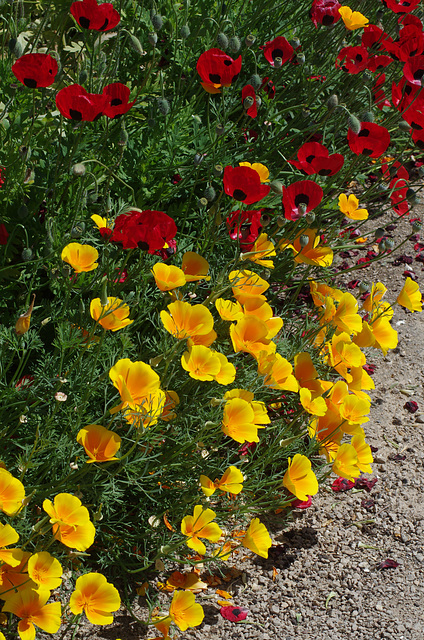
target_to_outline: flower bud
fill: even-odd
[[[375,239],[378,239],[376,240],[383,238],[385,234],[385,229],[380,227],[375,230],[374,235]]]
[[[156,14],[151,18],[153,26],[155,30],[155,31],[159,31],[162,29],[163,25],[163,21],[162,17],[158,14]]]
[[[421,230],[422,226],[421,222],[417,220],[412,223],[412,231],[415,233],[419,232]]]
[[[281,228],[284,226],[286,221],[284,217],[280,216],[278,216],[276,220],[277,226]]]
[[[249,83],[254,89],[256,91],[261,88],[262,82],[260,77],[258,74],[254,74],[250,77],[249,82]]]
[[[224,134],[225,132],[225,126],[220,123],[218,123],[215,128],[216,135],[220,136]]]
[[[76,163],[76,164],[72,166],[72,174],[77,177],[81,177],[85,175],[86,171],[86,166],[82,163]]]
[[[409,203],[413,206],[414,206],[420,203],[420,199],[412,188],[408,188],[406,193],[406,197]]]
[[[161,354],[150,359],[149,362],[150,366],[154,367],[158,366],[163,359],[163,354]]]
[[[351,113],[348,119],[348,126],[352,131],[354,134],[358,135],[361,130],[361,124],[359,120],[353,115]]]
[[[183,25],[180,30],[180,36],[182,39],[186,39],[189,37],[190,33],[190,29],[188,25]]]
[[[289,44],[294,48],[292,49],[297,49],[300,45],[300,40],[296,37],[289,40]]]
[[[157,105],[160,112],[165,116],[169,113],[170,110],[170,106],[169,101],[163,98],[159,98],[157,101]]]
[[[282,59],[281,57],[276,57],[274,60],[274,67],[276,68],[280,68],[282,65],[283,64]]]
[[[308,235],[302,234],[299,239],[300,246],[303,248],[304,248],[308,245],[309,241],[309,237],[307,236]]]
[[[216,197],[216,193],[215,189],[211,186],[207,188],[204,193],[204,197],[208,202],[212,202],[215,198]]]
[[[399,125],[398,125],[400,130],[402,131],[409,132],[411,127],[410,126],[404,119],[400,120]]]
[[[392,251],[395,245],[395,241],[394,240],[390,238],[386,238],[385,245],[386,243],[386,249]]]
[[[215,407],[220,406],[224,401],[223,399],[219,399],[214,397],[210,400],[210,406]]]
[[[361,281],[358,286],[359,292],[362,294],[370,291],[370,287],[369,283],[365,281]]]
[[[83,234],[85,230],[85,222],[81,222],[73,227],[72,228],[70,234],[71,238],[76,239],[80,239]]]
[[[140,55],[144,55],[144,51],[140,41],[135,35],[131,34],[130,35],[130,45],[133,50]]]
[[[202,154],[196,153],[193,159],[194,166],[198,166],[202,163],[203,159],[204,156]]]
[[[230,38],[228,45],[230,52],[234,53],[234,54],[238,52],[241,46],[240,39],[236,36],[234,36]]]
[[[370,122],[370,123],[374,122],[374,115],[371,111],[367,111],[363,113],[362,117],[362,121],[365,122]]]
[[[245,110],[246,111],[253,106],[254,102],[254,98],[252,96],[248,96],[244,99],[243,104],[243,106]]]
[[[32,260],[33,256],[33,253],[31,249],[31,248],[26,247],[28,248],[24,248],[21,254],[21,259],[25,262]]]
[[[217,43],[220,49],[224,50],[225,51],[228,46],[229,42],[227,37],[224,33],[220,32],[217,36]]]
[[[198,204],[200,208],[205,208],[208,204],[208,200],[204,197],[203,197],[198,200]]]
[[[298,210],[300,214],[300,215],[304,216],[306,213],[307,208],[307,204],[300,202],[298,205]]]
[[[262,102],[261,98],[258,96],[256,96],[256,104],[258,108],[261,106]]]
[[[29,212],[28,207],[24,204],[23,204],[18,208],[17,213],[17,215],[18,219],[23,220],[28,216]]]
[[[217,177],[221,177],[223,173],[223,169],[222,165],[218,164],[214,166],[213,172],[216,178]]]
[[[339,102],[338,97],[336,94],[333,94],[328,98],[327,103],[327,107],[330,111],[334,109],[338,106]]]
[[[154,32],[152,32],[148,34],[148,41],[152,47],[155,47],[157,43],[158,38],[156,33]]]
[[[255,43],[256,39],[256,37],[252,34],[248,34],[245,39],[245,43],[248,48],[249,48]]]
[[[296,55],[296,61],[299,65],[303,65],[305,62],[305,55],[302,53],[300,53]]]
[[[14,38],[10,38],[8,45],[9,51],[17,58],[21,57],[23,52],[23,47],[21,43],[18,39]]]
[[[88,77],[88,72],[84,69],[82,69],[79,74],[78,81],[79,84],[82,85],[87,81]]]
[[[273,180],[269,185],[272,192],[278,195],[281,195],[283,192],[283,186],[281,182],[277,180]]]
[[[305,214],[305,219],[308,225],[311,225],[315,220],[315,213],[312,211],[309,212]]]
[[[62,275],[66,278],[70,276],[71,274],[71,269],[70,265],[66,264],[65,263],[62,267],[61,271]]]
[[[120,132],[119,137],[117,142],[119,146],[124,147],[127,145],[128,139],[129,137],[127,131],[126,131],[124,123],[122,123]]]

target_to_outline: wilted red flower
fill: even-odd
[[[156,251],[164,248],[167,243],[173,239],[177,232],[177,228],[173,219],[168,216],[164,212],[148,210],[144,211],[137,210],[133,210],[122,214],[116,218],[111,241],[121,243],[124,249],[139,248],[148,251],[151,255]]]
[[[292,501],[290,506],[293,508],[299,509],[303,510],[309,508],[312,504],[312,497],[308,495],[307,500],[303,501],[296,499]]]
[[[341,17],[339,10],[342,5],[336,0],[314,0],[309,14],[314,25],[317,27],[318,23],[327,26],[337,23]]]
[[[389,9],[395,13],[408,13],[413,11],[419,4],[420,0],[382,0],[384,5]]]
[[[8,240],[9,234],[4,223],[0,223],[0,245],[6,245]]]
[[[83,0],[71,3],[70,12],[80,26],[85,29],[100,31],[104,32],[112,29],[118,25],[120,21],[120,16],[111,3],[105,3],[98,5],[97,0]]]
[[[201,54],[196,65],[196,69],[202,80],[201,84],[208,93],[220,93],[220,86],[230,86],[240,73],[242,62],[241,55],[235,60],[218,48],[212,48]]]
[[[351,489],[355,486],[355,482],[341,477],[339,477],[332,483],[331,488],[334,492],[343,492],[347,491]]]
[[[344,71],[351,74],[357,74],[365,69],[368,63],[368,53],[366,48],[361,46],[352,46],[348,47],[345,47],[341,49],[336,59],[336,68],[340,68]]]
[[[405,403],[404,408],[409,412],[413,414],[414,413],[418,410],[418,403],[415,401],[410,400]]]
[[[242,211],[238,210],[233,212],[228,216],[226,222],[231,240],[239,239],[240,247],[243,252],[247,252],[251,250],[255,242],[259,236],[262,230],[261,220],[262,210]]]
[[[318,184],[310,180],[304,180],[293,183],[287,187],[283,187],[282,208],[283,213],[286,219],[291,220],[297,220],[320,204],[323,196],[323,190]]]
[[[105,94],[92,94],[87,92],[82,85],[74,84],[60,90],[56,96],[56,105],[61,114],[66,118],[76,121],[94,121],[103,114],[103,112],[110,103],[110,97]]]
[[[250,107],[246,109],[246,114],[252,118],[256,118],[257,114],[257,109],[256,94],[253,86],[249,84],[242,88],[242,103],[244,107],[244,102],[247,97],[253,98],[253,103]]]
[[[397,568],[399,565],[399,563],[392,559],[389,559],[389,558],[379,563],[378,568],[380,569]]]
[[[322,144],[315,142],[305,142],[300,148],[297,153],[298,160],[289,160],[289,162],[304,173],[308,175],[318,174],[324,176],[331,176],[336,174],[343,167],[344,161],[343,155],[339,154],[335,154],[329,155],[328,149]]]
[[[116,82],[105,86],[103,90],[104,95],[108,96],[110,102],[108,106],[104,109],[103,114],[107,117],[112,119],[120,116],[128,112],[136,101],[128,102],[130,94],[130,89],[125,85],[119,82]]]
[[[224,170],[223,180],[225,193],[237,200],[242,202],[247,205],[257,202],[267,196],[271,187],[261,183],[261,179],[257,171],[248,166],[240,166],[236,167],[226,166]]]
[[[229,605],[221,607],[220,612],[221,616],[226,619],[233,622],[238,622],[246,619],[247,615],[249,614],[249,610],[244,607],[237,607]]]
[[[269,77],[265,77],[262,81],[261,87],[265,92],[268,95],[269,99],[274,99],[276,90],[275,91],[275,86],[272,80],[269,79]]]
[[[283,64],[289,60],[290,60],[294,52],[293,47],[289,43],[286,38],[282,37],[278,37],[273,40],[268,42],[264,45],[260,46],[264,53],[266,59],[273,67],[275,64],[275,59],[280,58]]]
[[[362,489],[366,490],[368,492],[372,492],[371,491],[379,479],[375,478],[374,478],[370,480],[365,477],[361,475],[355,480],[355,488]],[[371,449],[372,451],[372,446]]]
[[[18,80],[26,86],[32,89],[51,86],[54,82],[58,69],[58,64],[56,60],[48,54],[36,53],[31,53],[22,56],[16,60],[12,67],[12,71]]]
[[[358,134],[354,133],[349,127],[347,137],[350,149],[357,155],[365,155],[374,158],[379,158],[387,149],[390,143],[390,135],[387,129],[384,127],[375,123],[365,122],[361,122],[361,128]]]

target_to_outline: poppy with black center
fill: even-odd
[[[241,55],[235,60],[218,48],[212,48],[201,54],[196,65],[196,69],[202,80],[201,84],[208,93],[220,93],[220,87],[224,86],[229,87],[236,78],[240,72],[242,64],[242,60]]]
[[[253,86],[249,84],[242,88],[242,103],[246,111],[247,115],[255,119],[257,115],[257,109],[256,94]],[[252,98],[253,102],[251,106],[246,109],[245,100],[247,98]]]
[[[315,208],[320,204],[323,196],[323,189],[316,183],[309,180],[303,180],[291,184],[287,187],[283,187],[282,207],[282,211],[286,219],[291,220],[296,220]]]
[[[392,39],[384,30],[377,26],[372,24],[364,27],[364,28],[361,40],[362,45],[368,49],[372,49],[373,52],[377,52],[382,50],[386,50],[384,46],[386,42],[392,42]]]
[[[389,9],[395,13],[407,13],[411,12],[416,9],[420,2],[420,0],[382,0],[383,4]]]
[[[410,57],[403,67],[403,73],[406,80],[411,84],[421,87],[424,74],[424,55],[420,55],[411,57]]]
[[[392,192],[390,198],[392,208],[400,217],[409,213],[409,205],[407,199],[407,195],[408,185],[406,181],[401,179],[395,178],[390,182],[389,187]]]
[[[106,32],[112,29],[118,25],[120,21],[120,16],[111,3],[104,3],[99,5],[96,0],[83,0],[71,3],[70,11],[77,23],[84,29]]]
[[[268,96],[269,99],[274,99],[276,91],[275,86],[272,80],[269,79],[269,77],[265,77],[262,81],[261,87],[265,92]]]
[[[170,244],[174,238],[177,232],[177,228],[173,219],[163,212],[152,210],[131,210],[131,211],[121,214],[116,218],[113,232],[109,241],[120,243],[124,249],[129,249],[138,248],[152,254],[165,248],[165,245]]]
[[[393,104],[399,111],[403,111],[412,103],[417,106],[424,104],[424,91],[421,86],[409,84],[405,78],[402,78],[397,85],[393,81],[392,86],[392,100]]]
[[[102,93],[110,98],[110,103],[103,112],[105,116],[112,119],[120,116],[128,112],[136,101],[128,102],[130,94],[130,89],[122,83],[117,82],[105,86]]]
[[[64,88],[59,91],[56,96],[56,105],[61,114],[66,118],[76,121],[93,121],[100,117],[105,109],[110,105],[110,96],[103,94],[94,94],[88,93],[81,85],[75,84]]]
[[[407,109],[403,112],[402,116],[405,121],[410,125],[413,130],[419,131],[424,129],[424,105],[421,101],[419,104],[414,103]]]
[[[424,36],[422,32],[422,27],[418,27],[414,25],[408,25],[401,29],[397,42],[398,48],[397,55],[401,61],[406,62],[408,61],[410,57],[414,57],[423,53],[424,49]]]
[[[223,173],[224,190],[226,194],[247,205],[261,200],[269,194],[270,189],[269,185],[261,184],[261,179],[256,170],[246,166],[240,166],[236,167],[226,166]]]
[[[424,129],[420,130],[414,130],[412,133],[412,139],[415,144],[419,149],[424,150]]]
[[[226,224],[231,239],[239,241],[241,251],[246,252],[251,251],[255,242],[262,231],[261,219],[262,215],[262,210],[258,210],[242,211],[238,210],[233,212],[227,217]]]
[[[36,53],[30,53],[22,56],[16,60],[12,67],[12,71],[18,80],[27,87],[32,89],[51,86],[54,82],[58,69],[58,64],[56,60],[48,54]]]
[[[339,11],[342,5],[336,0],[314,0],[311,8],[309,14],[313,24],[317,27],[318,23],[326,26],[330,26],[338,22],[341,18]]]
[[[387,129],[384,127],[375,123],[365,122],[360,122],[361,128],[358,134],[354,133],[349,127],[347,138],[350,149],[357,155],[365,155],[374,158],[379,158],[387,149],[390,143],[390,135]]]
[[[317,174],[323,176],[331,176],[336,174],[343,167],[344,161],[343,155],[339,154],[335,154],[329,155],[328,149],[322,144],[315,142],[306,142],[300,148],[297,153],[297,160],[289,160],[289,162],[305,174],[310,175]]]
[[[367,48],[360,46],[343,47],[337,56],[335,66],[350,74],[357,74],[362,71],[367,67],[368,59],[368,53]]]
[[[280,58],[283,64],[292,58],[294,51],[293,47],[289,43],[286,38],[282,37],[278,37],[273,40],[268,42],[264,45],[260,46],[263,51],[265,57],[268,62],[273,66],[275,65],[275,59]]]
[[[368,58],[367,69],[373,73],[382,69],[390,65],[394,61],[391,57],[384,55],[377,55]]]

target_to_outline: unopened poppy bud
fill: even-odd
[[[218,426],[217,423],[211,421],[207,421],[204,423],[204,427],[207,428],[216,428]]]
[[[328,99],[327,102],[327,106],[328,110],[332,110],[336,108],[338,106],[339,102],[338,97],[336,94],[332,94]]]
[[[252,96],[247,96],[244,100],[243,102],[243,106],[246,111],[252,107],[254,103],[254,99]]]
[[[81,85],[85,84],[88,78],[88,74],[86,70],[84,69],[80,71],[78,78],[78,83]]]
[[[264,213],[261,215],[260,222],[261,226],[265,227],[269,225],[271,221],[271,217],[268,214]]]
[[[28,216],[29,212],[28,207],[24,204],[23,204],[18,208],[17,213],[17,215],[18,219],[23,220]]]
[[[131,34],[130,35],[130,44],[133,50],[140,55],[144,55],[144,51],[140,41],[135,35]]]
[[[385,230],[382,228],[377,228],[374,233],[374,236],[377,240],[383,238],[385,234]]]
[[[214,166],[213,172],[216,177],[221,177],[223,173],[223,166],[219,164],[218,164]]]
[[[219,122],[216,126],[215,130],[217,135],[220,136],[224,134],[225,132],[225,126],[220,123]]]
[[[240,39],[236,36],[234,36],[230,38],[228,45],[230,52],[234,53],[238,52],[241,46]]]
[[[378,247],[378,253],[381,254],[385,252],[387,248],[386,245],[386,240],[384,237],[379,244]]]
[[[23,335],[29,330],[30,326],[31,316],[33,309],[35,301],[35,294],[32,294],[32,300],[30,305],[27,311],[19,317],[16,323],[15,328],[15,333],[18,335]]]
[[[159,31],[162,29],[163,25],[163,21],[162,17],[158,14],[156,14],[151,18],[153,26],[155,30],[155,31]]]
[[[118,145],[123,147],[127,145],[129,137],[124,124],[122,123],[120,132],[118,140]]]
[[[283,186],[281,182],[277,180],[273,180],[269,185],[272,192],[278,195],[281,195],[283,191]]]
[[[358,118],[355,116],[351,114],[348,119],[348,125],[354,134],[358,135],[361,130],[361,124]]]
[[[410,127],[409,123],[402,119],[402,121],[401,119],[398,126],[401,131],[409,132],[411,127]]]
[[[303,248],[307,246],[309,242],[309,238],[307,235],[303,234],[302,234],[299,239],[300,246]]]
[[[217,36],[217,43],[220,49],[224,50],[225,51],[228,46],[229,42],[227,37],[224,33],[220,32]]]
[[[199,207],[204,208],[208,205],[208,200],[204,197],[203,197],[198,200]]]
[[[17,58],[21,57],[23,52],[23,48],[21,43],[18,39],[14,38],[9,39],[8,47],[10,52]]]
[[[76,164],[72,166],[72,174],[77,177],[81,177],[85,175],[86,171],[86,166],[82,163],[76,163]]]
[[[163,354],[159,355],[150,359],[149,362],[150,366],[154,367],[158,366],[163,359]]]
[[[406,197],[409,203],[414,206],[415,205],[420,204],[420,200],[413,188],[408,188],[406,193]]]
[[[296,55],[296,61],[299,65],[303,65],[305,62],[305,55],[302,53],[300,53]]]
[[[33,255],[33,253],[31,249],[29,248],[24,248],[21,254],[21,259],[25,262],[29,261],[32,259]]]
[[[204,193],[204,197],[208,202],[212,202],[215,198],[216,197],[216,193],[215,189],[211,186],[207,188]]]
[[[180,30],[180,34],[181,38],[185,39],[189,37],[190,35],[190,29],[188,25],[183,25]]]
[[[283,64],[282,59],[281,57],[276,57],[274,60],[274,67],[276,68],[280,68],[282,65]]]
[[[311,225],[315,220],[315,213],[311,211],[305,214],[305,219],[308,225]]]
[[[158,37],[156,33],[154,32],[152,32],[148,34],[148,41],[152,47],[155,47],[157,43]]]
[[[386,238],[385,242],[386,246],[386,249],[391,251],[394,248],[395,244],[394,240],[390,238]]]
[[[62,274],[65,278],[70,276],[71,272],[71,268],[70,265],[66,264],[64,264],[61,270]]]
[[[258,108],[261,106],[262,101],[260,97],[258,96],[256,96],[256,104]]]
[[[169,113],[170,108],[170,104],[167,100],[163,98],[159,98],[157,101],[157,105],[160,112],[165,116]]]
[[[80,239],[83,234],[85,230],[85,222],[81,222],[73,227],[72,227],[70,235],[71,235],[71,238],[76,239]]]
[[[277,226],[281,228],[282,227],[285,225],[285,218],[281,216],[278,216],[276,220],[277,224]]]
[[[298,210],[299,212],[302,216],[306,214],[307,206],[307,204],[300,202],[298,205]]]
[[[194,166],[199,166],[203,160],[203,155],[201,154],[196,153],[193,160]]]
[[[256,41],[256,37],[252,34],[248,34],[245,39],[245,43],[248,48],[252,46],[255,42]]]
[[[368,292],[370,289],[370,284],[364,281],[361,281],[358,286],[359,292],[362,294]]]
[[[256,91],[261,87],[262,83],[262,81],[259,75],[257,74],[253,74],[250,78],[248,82],[254,89]]]
[[[419,232],[421,230],[422,226],[421,222],[417,220],[412,223],[412,231],[415,233]]]
[[[365,122],[374,122],[374,115],[371,111],[367,111],[363,113],[362,117],[362,121]]]
[[[223,399],[219,399],[214,397],[210,400],[210,406],[215,407],[219,406],[223,403]]]

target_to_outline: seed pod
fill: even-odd
[[[204,194],[204,198],[209,202],[212,202],[215,198],[216,197],[216,193],[215,189],[211,186],[210,186],[205,190]]]
[[[365,281],[361,281],[358,286],[359,292],[362,294],[370,291],[370,284]]]
[[[140,41],[135,35],[131,34],[130,35],[130,45],[134,51],[140,55],[144,55],[144,51]]]
[[[188,25],[183,25],[180,30],[180,35],[182,39],[187,39],[190,35],[190,29]]]
[[[307,204],[300,202],[298,205],[298,210],[299,212],[302,216],[306,214],[307,206]]]
[[[257,74],[253,74],[249,80],[249,83],[254,89],[256,91],[261,88],[262,82],[260,76]]]
[[[227,48],[229,43],[227,36],[224,33],[220,32],[217,36],[217,43],[220,49],[224,50],[224,52]]]
[[[338,106],[339,102],[338,97],[336,94],[332,94],[328,99],[327,102],[327,106],[328,110],[332,110],[336,108]]]
[[[203,197],[198,200],[198,204],[200,208],[205,208],[208,204],[208,200],[204,197]]]
[[[374,115],[372,112],[368,111],[367,111],[363,113],[362,117],[362,121],[365,122],[374,122]]]
[[[271,221],[271,217],[268,214],[264,213],[261,216],[260,220],[260,224],[264,227],[268,226],[269,225]]]
[[[218,164],[214,166],[213,172],[216,177],[221,177],[223,173],[223,166]]]
[[[257,95],[255,99],[256,103],[258,109],[261,106],[262,102],[261,98],[258,96]]]
[[[406,197],[408,201],[412,206],[416,205],[420,203],[420,200],[413,188],[408,188],[406,193]]]
[[[196,153],[193,160],[194,166],[199,166],[203,160],[203,155]]]
[[[79,239],[83,235],[85,228],[85,224],[82,222],[72,227],[71,232],[70,234],[72,239]]]
[[[81,177],[85,175],[86,171],[86,166],[82,163],[76,163],[72,168],[72,174],[77,177]]]
[[[275,68],[279,68],[281,67],[283,63],[282,62],[282,58],[280,57],[276,57],[274,60],[274,66]]]
[[[273,180],[269,185],[272,192],[278,195],[281,195],[283,192],[283,188],[282,183],[277,180]]]
[[[395,244],[394,240],[390,238],[386,238],[385,245],[386,243],[386,248],[387,250],[391,250],[394,248]]]
[[[240,39],[236,36],[232,36],[234,37],[231,37],[228,43],[228,47],[230,51],[230,52],[234,53],[234,54],[238,52],[241,46]]]
[[[162,29],[163,25],[163,21],[162,17],[158,14],[156,14],[151,18],[153,26],[155,30],[155,31],[159,31]]]
[[[10,52],[17,58],[21,57],[23,52],[23,47],[21,43],[18,39],[14,38],[9,39],[8,47]]]
[[[244,99],[243,104],[243,106],[245,110],[246,111],[253,106],[254,102],[254,98],[252,96],[248,96]]]
[[[152,32],[148,34],[148,40],[151,46],[154,47],[156,46],[158,38],[156,33],[154,32]]]
[[[225,132],[225,127],[220,123],[218,123],[215,128],[216,134],[219,136],[223,135]]]
[[[377,228],[374,233],[374,236],[377,240],[383,238],[385,234],[385,232],[384,228],[380,228],[382,227],[378,228]]]
[[[359,120],[355,116],[351,114],[348,119],[348,125],[354,134],[358,135],[361,130],[361,124]]]
[[[311,225],[315,220],[315,213],[312,211],[309,212],[305,214],[305,219],[308,225]]]
[[[249,48],[255,43],[256,39],[256,37],[252,34],[250,34],[246,36],[245,41],[246,46]]]
[[[307,235],[303,234],[302,234],[299,239],[300,246],[303,248],[307,246],[309,242],[309,238]]]
[[[296,61],[299,65],[303,65],[305,62],[305,55],[302,53],[300,53],[296,55]]]
[[[82,85],[86,82],[88,78],[88,74],[86,70],[84,69],[80,71],[78,81],[80,85]]]
[[[276,220],[277,224],[278,227],[281,228],[284,226],[286,221],[284,217],[280,216],[278,216]]]
[[[412,231],[415,233],[419,232],[421,230],[422,226],[421,222],[417,220],[413,222],[412,227]]]
[[[289,44],[291,45],[293,49],[297,49],[300,45],[300,40],[297,38],[291,38],[293,39],[289,40]]]
[[[162,98],[161,98],[157,100],[157,105],[159,110],[162,114],[166,116],[169,112],[170,108],[170,104],[169,103],[166,99]]]
[[[33,252],[32,252],[31,248],[24,248],[21,254],[21,257],[24,262],[26,262],[32,260],[33,256]]]

